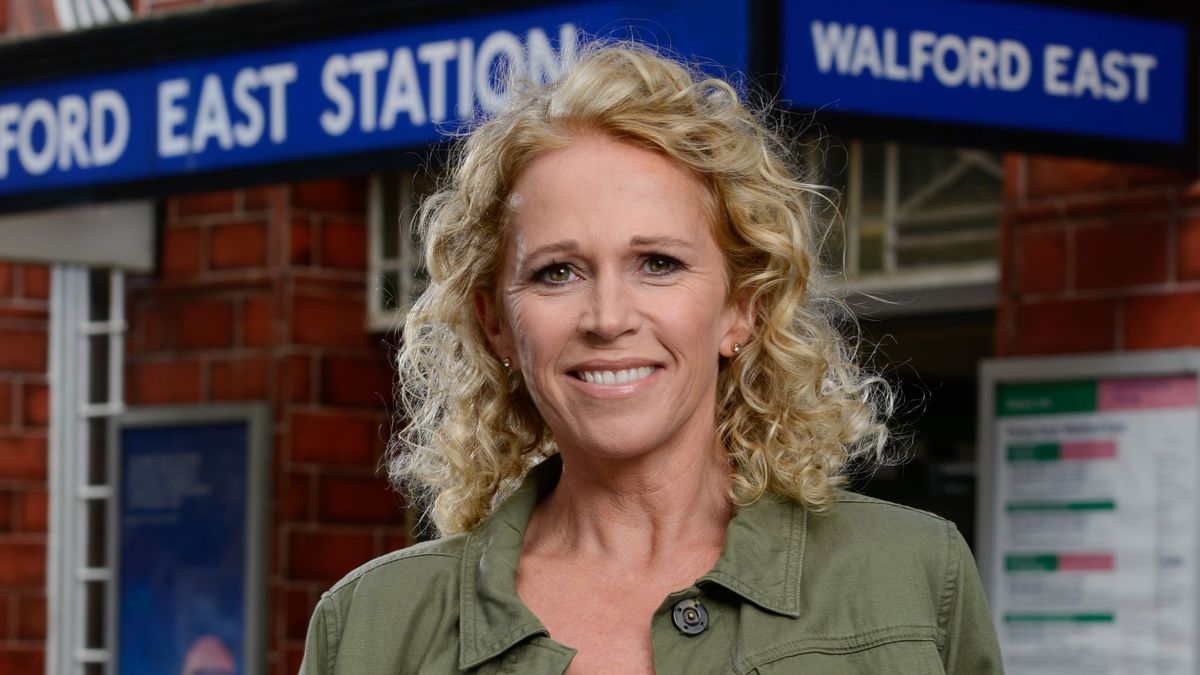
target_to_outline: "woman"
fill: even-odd
[[[513,87],[509,109],[477,128],[459,148],[445,187],[425,204],[421,222],[431,285],[408,315],[401,355],[401,405],[410,420],[389,460],[392,480],[420,491],[443,538],[390,554],[357,569],[323,596],[310,627],[303,669],[307,673],[842,673],[999,672],[997,648],[971,555],[952,525],[932,515],[838,491],[847,461],[877,459],[885,441],[883,385],[858,373],[814,289],[814,229],[806,213],[814,190],[792,178],[780,157],[784,150],[724,81],[700,78],[642,47],[592,47],[556,84]]]

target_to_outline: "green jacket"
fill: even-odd
[[[828,514],[814,514],[791,502],[764,500],[738,510],[728,526],[724,549],[714,568],[693,585],[666,596],[651,622],[654,658],[657,674],[808,673],[824,675],[957,673],[979,675],[1002,672],[997,643],[977,572],[967,545],[951,523],[928,513],[847,493]],[[310,623],[301,675],[341,675],[475,673],[561,674],[568,667],[575,650],[554,641],[516,594],[515,576],[526,525],[540,494],[555,483],[561,464],[552,458],[533,470],[523,486],[484,522],[466,534],[424,543],[386,555],[353,571],[322,596]],[[677,629],[673,609],[683,599],[698,598],[708,613],[707,627],[692,636]]]

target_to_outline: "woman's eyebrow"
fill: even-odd
[[[548,244],[535,248],[526,255],[524,259],[530,259],[544,254],[568,251],[573,251],[578,249],[578,241],[569,239]]]
[[[631,245],[636,247],[655,246],[666,246],[689,249],[694,249],[695,247],[693,243],[685,239],[668,236],[633,236],[630,241]]]

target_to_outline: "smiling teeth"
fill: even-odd
[[[654,367],[647,366],[638,368],[613,371],[578,371],[579,377],[588,383],[605,385],[622,384],[642,379],[654,372]]]

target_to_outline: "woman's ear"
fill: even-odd
[[[727,357],[735,357],[734,345],[738,345],[738,351],[753,339],[755,323],[750,289],[744,289],[739,292],[729,308],[730,314],[730,325],[721,343],[720,350],[721,355]]]
[[[514,363],[515,370],[515,354],[510,331],[494,295],[483,289],[477,289],[473,296],[474,307],[477,319],[493,353],[498,360],[509,359]]]

